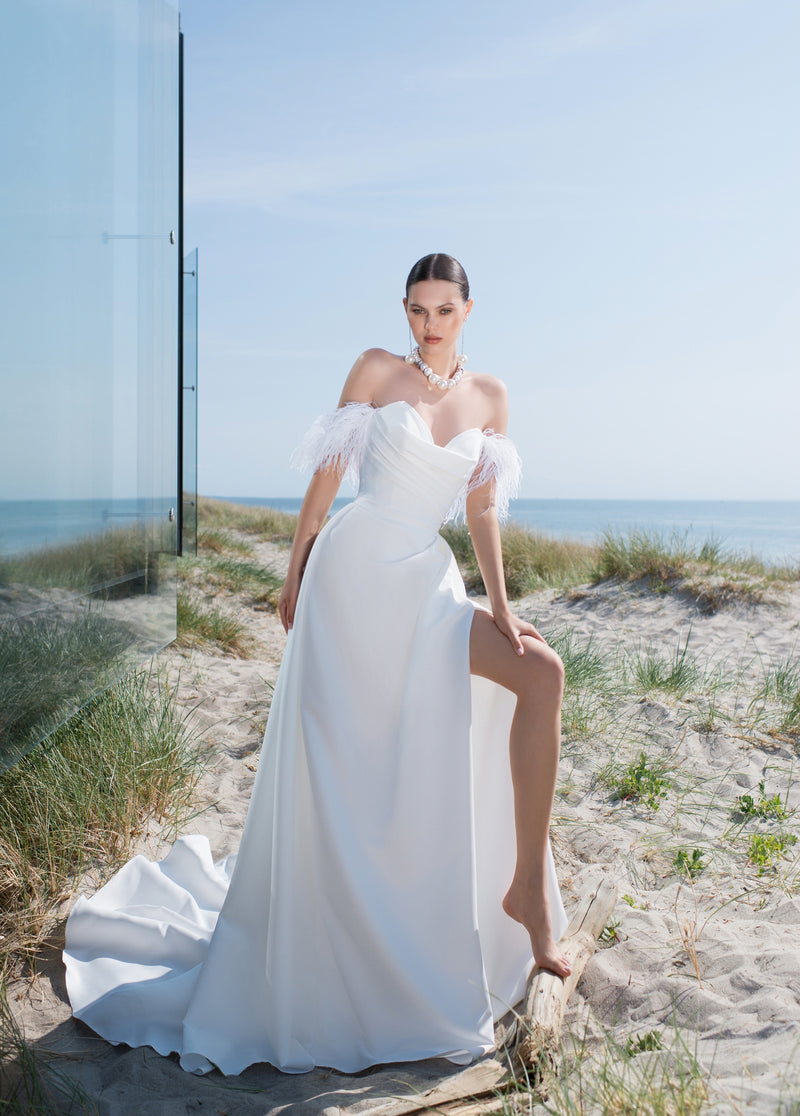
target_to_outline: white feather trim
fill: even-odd
[[[291,466],[303,472],[314,472],[323,468],[335,468],[357,491],[360,467],[366,444],[370,421],[376,410],[370,403],[350,402],[335,410],[319,416],[310,427],[293,453],[290,460]]]
[[[508,517],[510,500],[518,494],[522,473],[522,463],[518,452],[512,441],[503,435],[488,430],[483,433],[481,453],[477,465],[468,482],[459,493],[447,514],[446,521],[465,522],[467,495],[488,483],[493,481],[492,504],[495,508],[498,520],[503,523]]]

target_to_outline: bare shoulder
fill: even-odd
[[[344,386],[340,400],[340,405],[346,401],[373,402],[385,381],[397,367],[402,358],[383,349],[377,348],[370,348],[361,353],[353,364]]]
[[[472,378],[473,389],[480,395],[482,407],[486,414],[485,427],[490,427],[499,432],[505,432],[508,420],[508,393],[505,383],[498,378],[489,374],[474,374]]]

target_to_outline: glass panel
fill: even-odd
[[[198,325],[197,310],[198,252],[196,248],[184,258],[183,273],[183,408],[182,425],[183,431],[182,554],[197,554],[197,331]]]
[[[15,760],[132,664],[174,638],[176,629],[177,317],[177,193],[178,13],[163,0],[28,0],[8,7],[0,40],[0,100],[5,154],[0,203],[0,336],[0,718],[0,770]]]

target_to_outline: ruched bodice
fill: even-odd
[[[367,436],[367,448],[360,472],[360,482],[356,502],[373,507],[383,518],[406,522],[432,534],[437,532],[458,494],[467,483],[479,460],[483,436],[479,428],[464,430],[444,446],[436,445],[427,424],[411,405],[402,400],[377,409]]]

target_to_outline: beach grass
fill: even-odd
[[[253,546],[250,541],[236,537],[226,528],[204,528],[198,531],[198,556],[213,553],[222,555],[235,554],[249,556],[253,555]],[[191,559],[183,559],[188,562]]]
[[[522,1113],[554,1116],[701,1116],[711,1105],[711,1074],[688,1044],[678,1025],[664,1025],[656,1029],[619,1035],[617,1028],[605,1029],[590,1039],[585,1031],[569,1027],[562,1038],[560,1054],[561,1069],[557,1075],[545,1069],[541,1082],[535,1082],[523,1071],[517,1071],[513,1083],[498,1095],[497,1116],[518,1116]]]
[[[703,612],[713,613],[728,605],[739,603],[757,604],[767,599],[770,591],[800,579],[800,566],[777,566],[766,564],[756,556],[727,551],[713,537],[700,544],[694,543],[687,532],[667,534],[663,532],[634,528],[627,532],[605,530],[600,541],[598,559],[591,579],[596,582],[612,580],[644,583],[649,589],[659,592],[679,592],[691,598]]]
[[[0,768],[11,762],[77,710],[90,695],[107,685],[124,670],[135,638],[126,624],[102,614],[102,602],[59,612],[36,612],[0,626],[0,738],[2,745]]]
[[[222,528],[244,532],[272,541],[289,542],[293,537],[298,517],[267,506],[252,506],[201,496],[198,499],[198,527],[204,530]]]
[[[503,559],[507,592],[510,599],[518,599],[541,588],[565,589],[591,580],[597,559],[597,547],[564,538],[554,538],[542,533],[530,531],[516,524],[510,524],[501,528]],[[481,593],[485,590],[467,527],[447,525],[440,530],[443,537],[453,551],[469,590]]]
[[[23,586],[41,588],[60,588],[89,592],[104,586],[104,596],[129,595],[131,579],[144,579],[147,569],[147,538],[139,526],[131,526],[89,535],[61,545],[45,546],[30,552],[0,557],[0,586]],[[169,551],[169,543],[165,541],[164,549]]]
[[[79,1084],[58,1068],[57,1056],[40,1052],[27,1043],[8,1002],[6,986],[0,982],[0,1115],[5,1116],[68,1116],[73,1113],[82,1116],[97,1112],[97,1108]]]
[[[92,868],[104,876],[127,859],[133,842],[142,834],[150,820],[157,821],[169,838],[192,813],[193,798],[203,767],[200,747],[186,711],[179,708],[174,695],[152,671],[141,670],[131,673],[87,704],[76,716],[56,730],[49,739],[0,776],[0,976],[21,958],[34,965],[37,951],[52,926],[54,907],[67,896],[74,881]]]
[[[207,578],[217,586],[230,592],[244,595],[253,603],[268,604],[276,609],[279,594],[284,581],[271,567],[262,565],[254,561],[248,561],[226,557],[220,557],[207,563],[203,572]]]
[[[187,647],[213,645],[223,652],[241,658],[249,657],[253,649],[253,640],[247,633],[245,625],[232,613],[223,611],[218,607],[200,602],[186,586],[182,585],[178,589],[177,604],[177,644]]]

